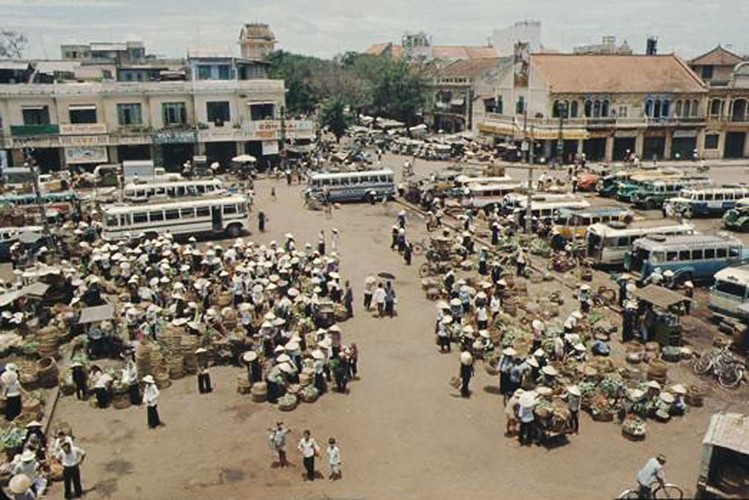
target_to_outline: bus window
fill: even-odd
[[[122,226],[125,226],[130,225],[130,214],[122,214],[120,217],[120,222]]]
[[[237,213],[237,208],[235,204],[225,204],[227,205],[223,205],[223,214],[228,215]]]
[[[711,193],[706,193],[704,197],[705,201],[711,201],[714,199],[714,195]]]
[[[716,252],[714,248],[709,248],[704,250],[704,259],[708,260],[710,259],[714,259],[715,257]]]
[[[630,241],[629,237],[624,236],[626,237],[619,237],[617,241],[617,247],[627,247],[630,245]]]
[[[714,199],[717,201],[723,201],[724,197],[724,195],[722,192],[718,192],[714,194]]]
[[[106,222],[107,226],[111,227],[118,226],[119,224],[119,218],[116,216],[109,215],[111,216],[107,216]]]
[[[158,211],[153,211],[149,213],[150,222],[163,222],[164,220],[164,214],[163,210],[156,210]]]
[[[166,189],[166,193],[168,197],[174,197],[176,193],[175,191],[175,187],[171,186]]]
[[[724,258],[726,258],[727,254],[727,249],[724,247],[720,248],[717,248],[717,256],[719,259]]]
[[[205,186],[201,184],[202,185],[197,185],[196,188],[197,192],[201,194],[205,194]]]
[[[199,207],[196,209],[196,213],[197,217],[209,217],[210,215],[210,207]]]
[[[186,189],[188,195],[191,196],[195,196],[197,193],[195,186],[187,186]]]
[[[148,216],[146,212],[139,212],[133,214],[133,223],[136,224],[144,224],[148,222]]]
[[[179,210],[175,209],[170,209],[172,210],[166,210],[165,215],[166,220],[177,220],[180,218],[179,214]]]
[[[247,211],[247,207],[246,203],[241,203],[239,206],[239,210],[241,214],[245,214]]]
[[[704,252],[702,248],[697,250],[693,250],[691,256],[692,260],[703,260],[704,256]]]
[[[182,208],[180,211],[180,217],[184,219],[191,218],[195,218],[195,209],[193,208]]]
[[[176,195],[179,196],[185,196],[186,194],[186,190],[184,186],[178,186],[176,189]]]
[[[667,262],[671,262],[676,261],[678,257],[678,253],[675,251],[671,251],[666,253],[666,260]]]
[[[688,250],[683,250],[679,252],[679,255],[678,260],[681,261],[686,261],[690,260],[690,251]]]
[[[733,246],[729,248],[729,258],[736,258],[740,257],[741,253],[741,248],[739,247],[733,247]]]

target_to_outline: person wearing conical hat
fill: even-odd
[[[462,351],[460,357],[460,369],[461,387],[460,391],[463,398],[469,398],[471,394],[469,386],[470,385],[470,381],[474,374],[473,357],[466,349]]]
[[[147,420],[149,429],[153,429],[164,425],[160,420],[158,409],[158,399],[160,392],[155,383],[154,379],[151,375],[147,375],[142,379],[145,384],[144,395],[144,402],[146,403],[147,411]]]
[[[5,417],[7,421],[12,421],[21,413],[22,407],[22,387],[19,378],[17,366],[13,363],[8,363],[5,370],[0,377],[0,382],[2,382],[2,392],[6,399]]]
[[[209,368],[208,369],[207,350],[201,347],[195,351],[198,361],[198,372],[197,376],[198,382],[199,393],[203,394],[212,392],[212,387]]]

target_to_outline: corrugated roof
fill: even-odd
[[[0,69],[4,70],[19,71],[23,71],[29,69],[29,63],[24,61],[6,60],[0,60]]]
[[[700,66],[704,65],[727,66],[733,66],[744,60],[741,56],[729,51],[718,45],[718,46],[706,53],[693,59],[688,63],[691,65]]]
[[[438,71],[438,77],[474,77],[480,75],[489,69],[496,68],[499,64],[500,58],[494,57],[491,58],[460,60],[454,62],[446,66]]]
[[[627,93],[688,92],[697,93],[707,91],[704,83],[681,59],[674,55],[588,55],[566,54],[532,54],[531,63],[550,87],[553,93]]]

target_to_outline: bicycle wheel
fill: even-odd
[[[412,253],[415,255],[419,255],[423,254],[425,250],[425,245],[424,247],[423,243],[417,243],[414,243],[412,249]]]
[[[718,372],[718,381],[721,386],[727,389],[734,389],[739,386],[743,378],[743,370],[739,367],[735,365],[727,366],[725,368]]]
[[[711,370],[713,366],[713,358],[709,355],[704,355],[694,361],[692,365],[693,371],[698,375],[704,375],[708,374]]]
[[[637,489],[628,489],[619,494],[616,498],[618,499],[637,500],[640,498],[639,493]]]
[[[682,489],[676,485],[672,484],[665,484],[664,486],[656,488],[653,492],[653,498],[658,499],[663,499],[680,500],[684,498],[684,493]]]
[[[429,265],[430,264],[424,263],[419,267],[418,272],[420,278],[425,278],[430,276],[431,274],[431,269]]]

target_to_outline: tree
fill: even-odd
[[[27,37],[22,33],[16,31],[0,28],[0,58],[21,59],[23,55],[23,52],[28,42]]]
[[[429,98],[428,82],[423,68],[404,61],[385,57],[382,61],[382,66],[373,77],[374,78],[372,95],[373,111],[376,115],[391,118],[412,125],[418,122],[420,114],[428,102]]]
[[[342,97],[339,96],[330,98],[323,103],[320,112],[320,125],[329,129],[335,136],[338,141],[345,133],[352,120],[350,115],[347,111],[346,103]]]

